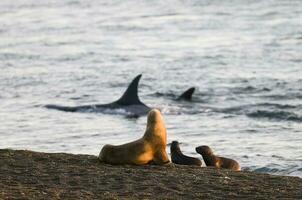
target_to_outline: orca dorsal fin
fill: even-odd
[[[127,89],[121,97],[121,98],[116,101],[116,103],[123,105],[129,105],[138,104],[142,104],[138,96],[138,87],[139,81],[142,75],[143,74],[139,74],[139,75],[135,77],[129,85]]]
[[[192,87],[190,88],[184,92],[179,96],[178,100],[191,100],[192,98],[192,96],[195,90],[195,87]]]

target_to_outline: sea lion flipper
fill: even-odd
[[[166,152],[167,151],[160,150],[162,151],[157,151],[154,156],[153,162],[158,165],[165,165],[170,163],[170,161]]]

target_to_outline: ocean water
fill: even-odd
[[[61,1],[9,0],[0,0],[0,148],[26,149],[45,152],[61,152],[97,155],[104,144],[121,144],[142,137],[146,124],[146,117],[126,118],[122,109],[110,113],[70,113],[45,109],[44,104],[56,104],[70,106],[113,102],[120,97],[134,76],[143,73],[139,88],[139,96],[147,105],[161,109],[166,124],[169,144],[172,140],[179,140],[183,153],[201,158],[195,151],[195,147],[201,145],[210,145],[216,154],[238,160],[245,170],[302,177],[302,0],[241,1],[237,0],[224,1],[212,0],[166,0],[111,1],[95,0],[84,1],[72,0]],[[192,86],[197,87],[192,102],[174,101],[183,91]]]

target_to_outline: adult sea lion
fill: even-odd
[[[215,156],[211,148],[207,146],[198,146],[200,147],[196,147],[196,152],[202,155],[203,158],[206,165],[207,166],[213,166],[217,168],[221,168],[230,169],[236,171],[240,171],[240,166],[238,162],[232,159],[221,157]]]
[[[166,152],[166,144],[167,138],[165,125],[161,115],[160,111],[156,109],[152,109],[148,114],[147,120],[147,124],[145,132],[142,138],[132,142],[121,145],[105,145],[102,149],[99,155],[100,161],[111,164],[130,164],[139,165],[151,164],[163,165],[171,162],[170,161]]]
[[[171,159],[173,163],[183,165],[192,165],[201,166],[202,164],[201,160],[197,158],[187,156],[182,153],[180,149],[178,141],[172,141],[170,149],[171,153]]]

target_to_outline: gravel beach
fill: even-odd
[[[182,166],[172,164],[169,166],[133,166],[127,165],[121,166],[104,164],[99,162],[96,156],[88,155],[77,155],[62,153],[43,153],[24,150],[18,150],[2,149],[0,152],[0,199],[243,199],[302,199],[302,179],[297,177],[278,176],[244,171],[240,172],[234,172],[227,170],[219,170],[212,168],[205,168]]]

